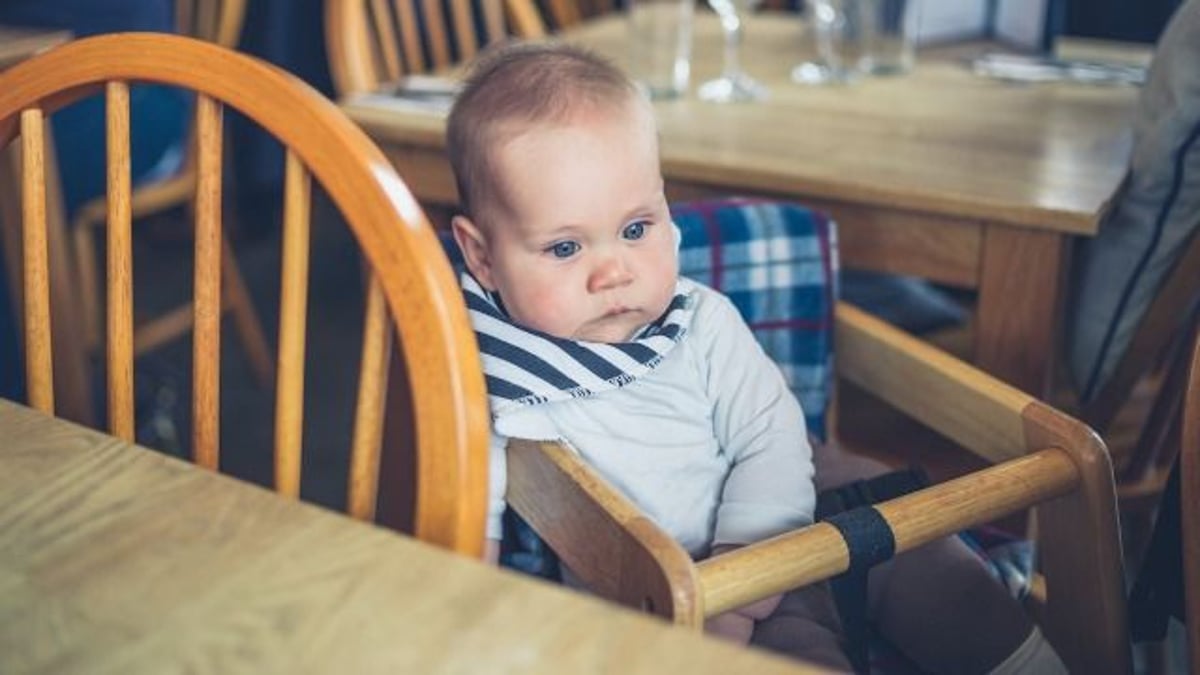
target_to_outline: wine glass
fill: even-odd
[[[724,35],[724,64],[721,76],[702,84],[697,93],[702,100],[717,102],[732,102],[761,100],[768,96],[768,89],[741,70],[739,57],[742,34],[742,20],[738,13],[752,11],[762,0],[708,0],[708,3],[718,15]]]
[[[824,84],[847,83],[857,78],[861,72],[857,66],[858,56],[853,53],[861,48],[861,37],[859,33],[862,26],[861,18],[853,13],[860,11],[857,0],[808,0],[808,19],[816,49],[817,59],[803,62],[794,67],[791,74],[793,81],[803,84]]]

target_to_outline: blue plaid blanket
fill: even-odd
[[[770,358],[777,363],[804,410],[810,433],[823,440],[833,372],[833,317],[838,291],[838,263],[835,224],[826,215],[794,203],[736,198],[675,204],[671,212],[682,233],[680,256],[681,274],[719,290],[731,299]]]

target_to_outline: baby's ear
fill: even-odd
[[[495,292],[496,287],[492,279],[491,259],[486,239],[478,227],[467,216],[457,215],[451,219],[451,228],[453,236],[471,273],[486,290]]]

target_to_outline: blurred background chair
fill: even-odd
[[[1180,360],[1181,379],[1186,378],[1181,406],[1175,412],[1175,422],[1179,435],[1179,453],[1175,457],[1159,499],[1152,532],[1147,534],[1148,546],[1140,556],[1130,596],[1131,631],[1135,643],[1148,643],[1145,672],[1153,674],[1176,672],[1170,664],[1190,662],[1190,674],[1200,673],[1200,584],[1200,500],[1200,332],[1194,331],[1185,349],[1187,356]],[[1172,618],[1184,623],[1183,642],[1188,656],[1181,660],[1175,657],[1174,640],[1168,626]]]
[[[835,304],[836,238],[832,223],[800,206],[738,201],[673,206],[673,216],[683,231],[681,273],[724,290],[740,310],[768,354],[777,362],[804,407],[813,434],[832,433],[830,364],[840,378],[866,390],[981,457],[989,467],[876,506],[893,531],[897,554],[930,540],[1034,507],[1040,516],[1036,549],[1045,603],[1034,610],[1035,618],[1073,672],[1131,672],[1121,559],[1111,468],[1103,442],[1083,424],[848,304]],[[509,445],[509,504],[592,591],[612,600],[700,629],[705,617],[845,572],[851,563],[840,533],[825,522],[695,564],[679,545],[575,455],[557,444],[514,441]],[[740,252],[756,250],[745,242],[772,241],[760,260],[747,260]],[[780,242],[809,241],[804,250],[787,250]]]
[[[1195,235],[1150,302],[1112,373],[1088,400],[1080,405],[1077,415],[1107,438],[1112,448],[1118,472],[1118,495],[1129,507],[1141,509],[1156,502],[1178,453],[1181,409],[1186,382],[1189,336],[1194,334],[1200,315],[1200,237]]]
[[[100,278],[97,263],[101,248],[97,247],[95,231],[104,226],[108,207],[106,197],[100,196],[75,207],[71,225],[86,342],[92,352],[100,350],[103,324]],[[193,207],[197,176],[194,147],[195,126],[189,128],[183,144],[160,159],[157,166],[137,181],[131,203],[134,221],[182,206]],[[227,283],[222,289],[222,309],[230,313],[250,367],[262,386],[269,386],[273,371],[268,346],[259,317],[247,292],[245,282],[228,241],[223,239],[223,261]],[[245,16],[245,0],[175,0],[176,32],[236,49]],[[140,355],[184,334],[191,329],[191,307],[184,305],[156,317],[139,321],[134,333],[134,354]]]
[[[544,34],[545,28],[532,0],[450,0],[448,18],[440,0],[325,0],[325,19],[326,41],[331,74],[339,97],[374,91],[383,83],[396,81],[404,75],[425,73],[470,60],[482,47],[509,36],[534,37]]]
[[[1200,311],[1200,125],[1200,72],[1193,66],[1200,61],[1200,0],[1189,0],[1178,6],[1159,40],[1133,122],[1134,146],[1126,178],[1095,238],[1081,242],[1073,267],[1072,291],[1067,313],[1066,363],[1074,389],[1058,398],[1106,438],[1116,468],[1129,556],[1136,560],[1147,540],[1154,510],[1178,453],[1182,404],[1190,342]]]
[[[487,408],[478,358],[459,290],[429,223],[377,148],[325,98],[294,77],[257,60],[204,41],[162,34],[124,34],[76,40],[0,74],[0,147],[19,136],[23,176],[23,284],[26,369],[30,406],[51,414],[55,411],[49,332],[44,174],[46,121],[57,109],[101,88],[106,97],[108,162],[106,351],[108,431],[121,439],[134,440],[133,298],[132,277],[129,93],[132,83],[154,81],[195,92],[196,111],[195,246],[192,373],[192,459],[214,470],[220,465],[220,323],[224,249],[221,217],[223,112],[238,110],[287,148],[278,361],[274,418],[274,489],[286,495],[299,495],[301,473],[311,184],[315,178],[348,223],[371,268],[351,449],[348,510],[354,517],[372,519],[379,489],[416,492],[416,536],[471,556],[481,554],[486,498]],[[421,339],[399,340],[409,366],[408,381],[422,396],[412,398],[413,425],[406,430],[419,458],[415,474],[380,476],[378,463],[382,426],[382,402],[392,327],[400,337],[416,333]]]
[[[1182,515],[1182,525],[1184,534],[1183,549],[1184,582],[1186,597],[1186,615],[1192,618],[1187,629],[1190,671],[1194,675],[1200,674],[1200,506],[1200,421],[1200,339],[1197,339],[1193,352],[1183,417],[1183,437],[1180,462],[1182,488],[1181,503],[1189,506]]]
[[[542,0],[545,14],[549,18],[554,30],[559,30],[576,25],[589,18],[614,11],[619,7],[613,0]]]

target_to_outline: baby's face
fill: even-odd
[[[674,232],[663,190],[654,123],[649,106],[636,101],[619,110],[582,110],[568,123],[525,130],[497,149],[494,167],[507,208],[497,208],[479,225],[487,241],[487,270],[472,269],[485,287],[498,292],[510,316],[518,323],[559,337],[597,342],[622,342],[664,313],[673,295],[678,266]]]

